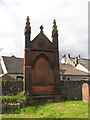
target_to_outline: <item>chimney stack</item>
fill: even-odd
[[[62,54],[62,58],[61,63],[65,64],[66,62],[66,55],[64,54]]]
[[[80,59],[80,55],[78,55],[78,59]]]
[[[70,54],[67,54],[67,58],[70,58]]]
[[[78,62],[78,57],[75,57],[75,68],[77,66]]]

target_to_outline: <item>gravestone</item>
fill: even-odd
[[[84,83],[82,86],[82,100],[88,102],[90,102],[90,84],[88,83]]]
[[[24,86],[24,90],[26,95],[32,97],[39,97],[41,98],[42,96],[47,97],[60,94],[59,93],[60,77],[59,59],[58,41],[58,32],[56,24],[56,22],[54,19],[52,30],[52,42],[47,38],[43,31],[43,27],[41,24],[40,28],[40,32],[32,41],[31,38],[31,29],[29,19],[29,17],[27,17],[27,19],[25,29],[25,41],[24,58],[24,83],[23,81]]]

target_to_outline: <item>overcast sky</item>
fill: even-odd
[[[2,50],[2,55],[12,55],[14,54],[16,56],[23,57],[24,49],[24,41],[25,43],[24,34],[24,30],[25,26],[26,18],[28,15],[30,17],[31,29],[31,39],[32,39],[38,34],[40,30],[39,28],[41,24],[42,24],[44,28],[44,32],[47,37],[51,40],[52,40],[51,34],[52,30],[52,27],[53,19],[56,19],[59,36],[59,48],[60,54],[65,53],[65,54],[69,53],[74,57],[79,55],[80,53],[81,57],[87,57],[88,55],[88,0],[0,0],[0,48],[4,48]],[[1,55],[1,51],[0,53]]]

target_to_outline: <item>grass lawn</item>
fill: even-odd
[[[88,118],[88,103],[81,101],[63,101],[65,102],[61,102],[53,103],[55,102],[49,103],[43,103],[39,104],[41,103],[33,104],[33,105],[22,108],[17,109],[9,111],[3,111],[3,113],[2,117],[5,118]]]

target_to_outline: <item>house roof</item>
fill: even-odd
[[[78,63],[82,65],[84,67],[90,71],[90,59],[83,58],[79,58],[81,59],[78,59]],[[75,62],[75,58],[73,57],[69,58],[73,61],[74,64]]]
[[[82,76],[80,75],[87,76],[88,74],[88,73],[75,69],[76,68],[71,65],[67,64],[60,64],[60,70],[62,74],[67,75],[71,75]]]
[[[4,63],[6,67],[8,73],[19,74],[23,74],[23,69],[24,59],[22,58],[18,58],[14,56],[9,57],[5,56],[2,56]]]
[[[79,65],[80,64],[90,71],[90,59],[86,59],[82,58],[77,61],[79,61]]]

